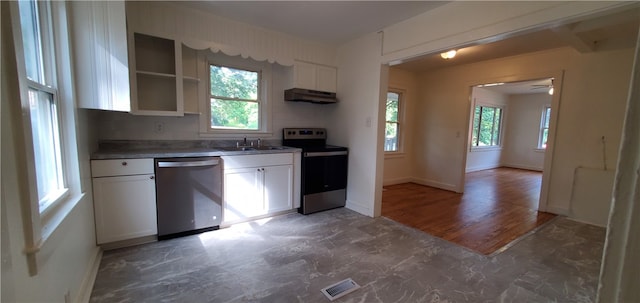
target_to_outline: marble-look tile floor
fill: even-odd
[[[90,302],[331,302],[319,291],[324,287],[347,278],[353,278],[362,288],[333,302],[593,302],[595,298],[605,233],[604,229],[561,218],[557,218],[501,253],[493,256],[485,256],[382,217],[370,218],[344,208],[309,215],[289,214],[259,221],[242,224],[212,232],[105,252],[102,259]]]

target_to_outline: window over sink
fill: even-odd
[[[269,132],[270,111],[269,100],[271,96],[270,88],[271,68],[270,63],[256,61],[249,58],[242,58],[238,56],[229,56],[222,53],[210,53],[207,57],[206,73],[208,78],[206,92],[206,99],[204,105],[206,117],[201,123],[202,131],[214,136],[233,136],[265,133]]]
[[[224,66],[210,65],[209,69],[210,79],[210,127],[214,129],[236,129],[255,130],[259,129],[260,96],[260,72],[233,68]]]

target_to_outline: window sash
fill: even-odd
[[[394,91],[389,91],[387,94],[387,98],[385,110],[386,123],[385,126],[385,131],[384,152],[398,152],[400,149],[400,134],[401,128],[400,124],[402,105],[402,93]],[[394,110],[394,112],[390,113],[389,110]]]
[[[483,106],[477,105],[474,111],[472,139],[472,147],[477,148],[492,147],[499,146],[501,142],[501,127],[502,113],[503,111],[501,107],[489,106]],[[484,142],[484,146],[480,144]]]
[[[22,37],[26,84],[27,91],[26,95],[29,107],[29,119],[35,171],[36,191],[38,202],[38,211],[42,215],[68,193],[64,168],[61,129],[61,125],[58,101],[58,94],[55,74],[56,70],[54,45],[53,44],[54,35],[51,3],[47,1],[20,1],[18,7]]]
[[[546,105],[543,109],[541,117],[540,130],[539,134],[538,147],[540,149],[546,149],[547,145],[549,129],[550,118],[551,112],[551,107]]]
[[[262,118],[262,103],[260,99],[262,86],[261,83],[261,73],[258,71],[247,69],[214,64],[209,64],[209,87],[208,91],[209,103],[209,108],[208,112],[209,116],[208,127],[209,130],[257,131],[261,130]],[[250,76],[255,73],[255,86],[249,94],[249,98],[243,97],[239,95],[229,94],[225,95],[217,94],[214,85],[213,68],[218,68],[239,71],[238,75],[247,74]],[[236,110],[243,108],[245,116],[234,116],[232,107],[235,103]],[[215,111],[230,112],[227,116],[217,114]],[[240,118],[247,121],[240,121],[236,118]]]

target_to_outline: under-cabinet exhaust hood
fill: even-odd
[[[336,95],[336,93],[331,92],[327,92],[305,89],[295,88],[285,90],[285,100],[288,101],[306,102],[322,104],[327,104],[334,103],[338,102]]]

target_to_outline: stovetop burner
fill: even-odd
[[[301,148],[306,152],[333,151],[347,151],[346,147],[330,145],[326,145],[327,131],[323,128],[283,128],[283,136],[282,145],[287,146]]]

